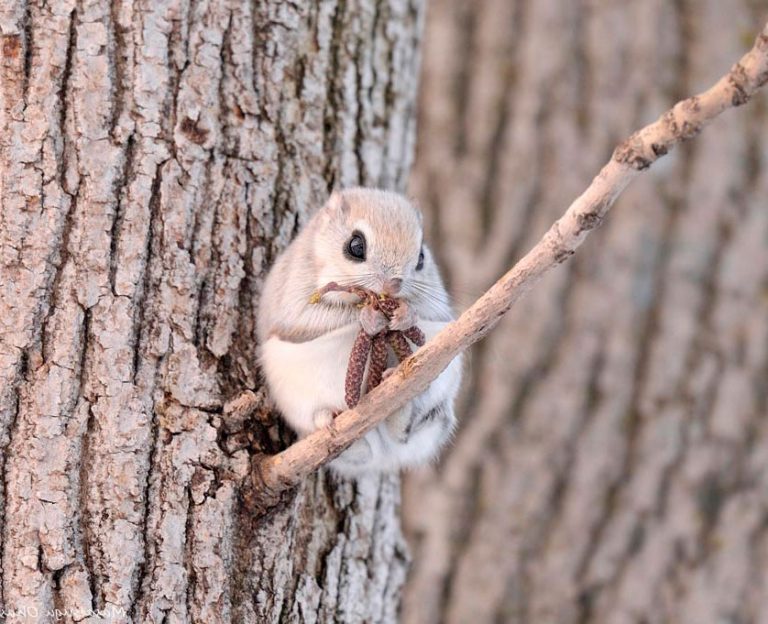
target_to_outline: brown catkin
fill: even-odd
[[[412,353],[411,349],[403,333],[398,331],[392,331],[387,333],[387,340],[392,348],[399,361],[401,362],[409,357]]]
[[[361,329],[356,338],[351,351],[348,364],[345,381],[345,402],[349,408],[355,407],[360,399],[363,379],[367,360],[372,344],[371,338]]]
[[[378,307],[389,319],[395,312],[401,303],[398,300],[390,298],[386,298],[384,299],[378,299],[377,304]]]
[[[419,347],[423,346],[425,344],[426,340],[425,336],[422,330],[416,326],[411,326],[413,327],[407,329],[402,332],[405,336],[409,340],[414,344]]]
[[[367,394],[381,382],[384,370],[386,369],[388,354],[386,337],[386,333],[383,332],[373,337],[367,381],[365,393]]]

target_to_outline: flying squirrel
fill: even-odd
[[[329,292],[319,299],[311,296],[329,283],[360,287],[398,300],[400,304],[387,329],[400,330],[416,322],[428,340],[453,319],[451,304],[432,255],[424,242],[421,213],[406,198],[395,193],[367,188],[353,188],[334,192],[277,259],[265,281],[259,305],[258,326],[261,366],[271,395],[285,420],[301,437],[330,424],[335,416],[345,409],[345,376],[352,346],[359,331],[378,321],[359,308],[360,298],[351,292]],[[388,417],[329,464],[336,473],[352,476],[375,471],[392,471],[429,462],[450,438],[455,425],[454,401],[461,383],[461,361],[458,356],[422,393]],[[387,365],[394,366],[398,361],[391,353]]]

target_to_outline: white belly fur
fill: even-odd
[[[262,367],[268,381],[272,396],[287,422],[300,435],[306,435],[315,429],[314,416],[319,410],[328,409],[339,412],[345,409],[344,386],[348,358],[360,326],[355,323],[340,328],[311,341],[296,344],[271,337],[262,347]],[[339,472],[349,474],[379,470],[392,470],[425,462],[432,458],[450,435],[454,425],[452,402],[458,390],[461,374],[461,358],[456,357],[427,390],[414,400],[414,404],[420,413],[428,411],[445,401],[449,401],[448,422],[434,422],[426,425],[411,436],[405,444],[392,439],[383,421],[364,437],[371,450],[370,456],[363,463],[350,461],[352,453],[346,452],[330,465]],[[429,340],[444,327],[446,323],[421,321],[419,325]]]

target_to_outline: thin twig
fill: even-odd
[[[440,374],[455,356],[488,333],[517,300],[523,295],[549,270],[569,258],[592,230],[598,226],[619,195],[634,178],[677,144],[696,135],[709,122],[726,109],[746,103],[755,91],[768,81],[768,24],[766,24],[751,50],[709,90],[678,103],[655,122],[633,134],[616,148],[611,158],[584,192],[526,255],[455,321],[446,326],[440,333],[400,365],[397,370],[372,392],[364,396],[357,406],[340,414],[329,427],[314,432],[278,454],[254,459],[253,486],[262,505],[268,506],[278,499],[281,493],[297,484],[313,471],[338,455],[394,411],[419,394]]]

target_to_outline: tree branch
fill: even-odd
[[[678,103],[653,123],[633,134],[616,148],[611,158],[584,192],[551,227],[537,244],[509,271],[456,320],[400,365],[395,372],[356,406],[340,414],[329,427],[316,431],[276,455],[255,457],[252,473],[254,493],[263,508],[272,505],[281,493],[294,486],[316,469],[337,456],[351,444],[372,429],[388,415],[422,392],[445,368],[455,356],[488,333],[517,300],[529,290],[547,271],[568,259],[602,220],[619,195],[634,178],[677,144],[696,135],[703,127],[726,109],[746,103],[755,91],[768,82],[768,24],[766,24],[751,50],[708,90]]]

